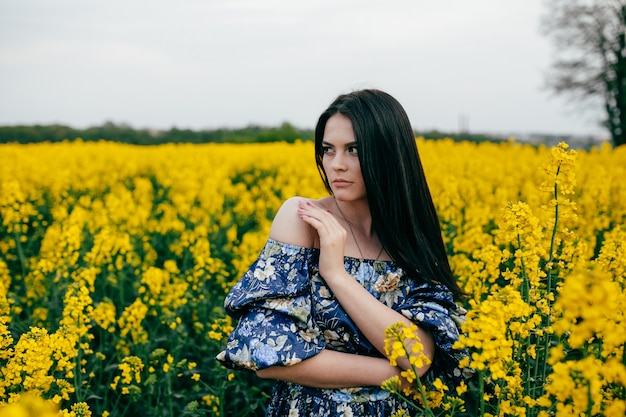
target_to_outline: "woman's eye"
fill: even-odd
[[[333,149],[329,146],[323,146],[322,148],[322,152],[323,154],[327,154],[331,152],[332,150]]]
[[[352,146],[348,148],[348,152],[351,154],[355,154],[354,155],[358,154],[358,147],[356,146]]]

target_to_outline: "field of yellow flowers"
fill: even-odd
[[[283,200],[294,195],[317,197],[326,195],[315,166],[312,143],[169,145],[139,147],[108,142],[0,145],[0,417],[17,415],[18,411],[46,409],[52,416],[262,416],[269,383],[250,374],[229,372],[214,360],[233,324],[223,311],[224,295],[258,254],[268,234],[271,219]],[[416,398],[416,411],[425,415],[575,416],[621,416],[626,414],[626,292],[626,149],[603,146],[587,151],[573,151],[563,144],[551,149],[516,143],[475,143],[417,140],[440,219],[453,270],[469,295],[464,302],[469,311],[460,344],[471,351],[471,360],[464,365],[476,375],[453,396],[441,393],[398,392]]]

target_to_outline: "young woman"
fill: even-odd
[[[408,366],[408,360],[393,368],[384,356],[384,330],[398,321],[417,324],[425,355],[433,361],[418,371],[426,385],[438,377],[451,388],[463,377],[457,363],[466,354],[451,347],[458,338],[458,326],[464,312],[454,301],[462,295],[449,266],[437,217],[420,160],[410,122],[402,106],[389,94],[376,90],[361,90],[338,97],[320,117],[315,131],[315,154],[317,166],[330,196],[317,200],[295,197],[285,201],[274,219],[268,240],[259,257],[226,297],[225,308],[239,323],[229,338],[227,349],[217,357],[227,366],[253,370],[262,378],[277,379],[267,411],[267,416],[387,416],[400,409],[409,409],[403,401],[380,388],[382,382]]]

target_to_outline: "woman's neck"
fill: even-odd
[[[351,226],[354,232],[367,239],[372,238],[373,234],[371,214],[366,200],[352,201],[339,201],[333,195],[333,202],[335,210],[337,210],[340,217]]]

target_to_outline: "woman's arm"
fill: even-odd
[[[303,198],[294,197],[288,200],[282,205],[273,222],[270,232],[270,237],[278,241],[305,247],[313,247],[318,241],[321,249],[320,260],[320,271],[325,281],[331,288],[338,301],[357,326],[380,353],[384,355],[384,331],[390,325],[400,321],[411,324],[406,317],[381,303],[366,290],[345,271],[343,258],[346,232],[332,215],[315,204],[303,206]],[[354,371],[355,362],[375,360],[376,366],[386,370],[378,375],[381,382],[400,370],[392,367],[386,359],[366,357],[324,350],[319,354],[296,365],[288,367],[273,367],[258,372],[260,377],[286,380],[312,386],[314,380],[307,379],[322,377],[321,381],[330,384]],[[308,362],[323,354],[331,356],[339,363],[331,362],[331,371],[336,371],[332,378],[323,379],[332,372],[317,376],[315,368],[309,371],[308,367],[317,368],[317,362]],[[418,332],[424,347],[424,354],[432,360],[434,353],[434,343],[430,334],[419,328]],[[403,370],[410,367],[408,360],[399,358],[398,364]],[[342,387],[364,385],[358,372],[359,383],[342,384]],[[428,370],[429,364],[418,370],[419,377]],[[299,211],[303,208],[307,209],[305,216]],[[303,372],[295,371],[296,367],[301,367]],[[337,358],[345,358],[345,362]]]
[[[386,328],[397,322],[403,322],[408,325],[413,324],[409,319],[380,302],[344,271],[344,273],[335,275],[330,278],[323,276],[336,298],[349,316],[378,351],[384,354],[384,333]],[[433,338],[429,333],[418,327],[417,333],[423,346],[422,353],[432,361],[435,350]],[[403,369],[408,369],[410,365],[407,358],[398,358],[398,365]],[[419,376],[425,375],[431,364],[427,364],[417,370]],[[409,352],[412,350],[407,346]]]
[[[290,366],[273,366],[256,372],[259,377],[269,379],[278,379],[316,388],[344,388],[368,386],[379,386],[385,380],[395,375],[400,375],[400,369],[391,365],[387,359],[351,354],[324,349],[318,354],[297,364]]]
[[[384,354],[384,332],[386,328],[397,322],[412,323],[406,317],[383,304],[365,289],[345,271],[343,257],[346,235],[346,231],[331,213],[314,204],[300,201],[298,211],[302,219],[316,230],[320,240],[320,273],[338,301],[357,326],[378,351]],[[435,347],[432,335],[418,327],[418,334],[424,348],[422,352],[432,361],[434,355]],[[410,365],[407,359],[398,359],[398,365],[404,369],[408,369]],[[422,376],[429,368],[428,364],[418,370],[418,375]]]

